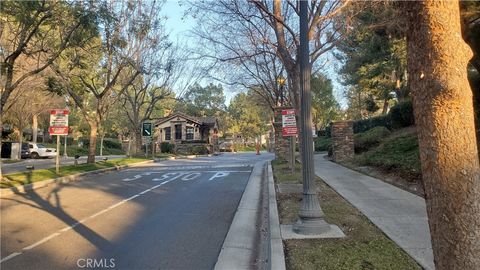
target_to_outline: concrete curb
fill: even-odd
[[[86,175],[102,173],[106,172],[115,171],[131,167],[134,167],[138,165],[149,163],[153,163],[155,160],[149,160],[127,165],[124,165],[107,168],[76,174],[66,176],[52,179],[36,182],[30,184],[13,187],[10,188],[0,189],[0,197],[9,196],[18,193],[24,193],[28,191],[33,190],[53,184],[57,184],[66,183],[72,182],[80,180],[81,177]]]
[[[276,270],[284,270],[286,269],[283,243],[281,235],[279,219],[277,205],[275,187],[271,163],[269,163],[267,172],[268,186],[268,190],[269,220],[269,234],[270,238],[269,249],[269,269]]]
[[[230,269],[250,269],[254,268],[253,261],[256,251],[256,240],[258,232],[256,228],[256,224],[259,208],[258,206],[261,198],[262,173],[265,162],[259,162],[255,164],[242,197],[222,247],[214,269],[219,270]]]

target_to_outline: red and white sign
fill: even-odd
[[[49,131],[50,135],[68,135],[68,119],[69,111],[66,109],[55,109],[50,111],[50,124]]]
[[[287,136],[296,136],[298,133],[296,124],[295,111],[294,109],[284,109],[286,110],[282,110],[282,134],[284,137]]]

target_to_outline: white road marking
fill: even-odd
[[[23,250],[28,250],[33,248],[59,235],[61,234],[57,232],[55,233],[54,233],[48,236],[33,244],[27,247],[23,248]]]
[[[107,212],[110,210],[115,208],[127,202],[128,201],[138,197],[141,195],[146,193],[167,183],[172,181],[178,177],[163,182],[139,193],[121,201],[102,210],[75,223],[71,225],[61,229],[58,231],[38,241],[33,244],[22,249],[23,250],[29,250],[34,248],[60,235],[61,233],[66,232],[83,223],[91,219]],[[0,260],[0,264],[1,263],[22,254],[22,252],[15,252]]]
[[[1,263],[10,259],[18,255],[20,255],[23,253],[21,252],[15,252],[11,254],[0,260],[0,264]]]
[[[181,180],[186,181],[194,180],[195,179],[201,175],[201,173],[195,172],[196,173],[191,173],[184,176],[184,178],[183,176]]]
[[[224,177],[229,175],[230,173],[226,171],[219,171],[215,173],[216,174],[212,176],[208,181],[211,181],[216,178]]]
[[[142,175],[136,175],[132,178],[126,178],[121,181],[131,181],[136,180],[142,177]]]

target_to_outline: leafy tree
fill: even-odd
[[[332,121],[336,119],[339,115],[340,106],[333,95],[333,86],[331,80],[322,75],[323,74],[319,74],[312,76],[311,81],[312,105],[312,117],[315,130],[319,130],[323,129]]]
[[[184,96],[184,100],[179,105],[178,110],[184,110],[185,113],[195,116],[217,116],[224,112],[226,108],[225,103],[225,97],[223,92],[223,88],[221,84],[215,85],[211,83],[204,87],[200,86],[199,84],[195,84],[188,89]]]
[[[269,130],[269,125],[272,115],[271,110],[266,109],[261,103],[258,103],[258,99],[252,91],[245,93],[241,93],[233,97],[228,108],[228,112],[230,119],[228,132],[234,134],[234,135],[241,134],[244,139],[247,140],[255,138],[263,134]]]
[[[352,7],[360,11],[352,20],[352,24],[349,29],[344,30],[346,34],[346,38],[342,40],[337,48],[337,57],[344,63],[340,71],[345,85],[354,87],[357,94],[352,96],[348,94],[360,104],[364,104],[364,108],[371,113],[378,110],[377,102],[382,102],[382,114],[387,114],[390,102],[394,97],[400,101],[409,96],[406,81],[407,77],[406,70],[406,40],[401,17],[390,2],[376,1],[378,2],[354,3]],[[361,111],[356,115],[362,115]]]

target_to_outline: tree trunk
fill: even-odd
[[[139,155],[142,154],[142,138],[141,129],[138,127],[139,125],[134,129],[135,143],[135,155]]]
[[[32,121],[32,142],[35,143],[37,142],[38,130],[38,116],[37,114],[33,114]]]
[[[388,107],[389,107],[388,103],[388,99],[384,99],[384,105],[383,103],[382,113],[380,114],[385,115],[388,111]]]
[[[87,163],[95,163],[96,147],[97,136],[98,128],[99,125],[96,121],[92,120],[94,121],[89,121],[90,130],[89,145],[89,152],[88,154]]]
[[[100,156],[103,156],[103,147],[104,137],[102,134],[101,138],[100,151]]]
[[[454,1],[433,1],[414,1],[401,4],[406,13],[408,25],[407,37],[408,47],[408,62],[409,84],[412,92],[415,118],[419,139],[420,154],[428,215],[436,268],[438,270],[466,269],[475,270],[480,269],[480,170],[475,133],[472,95],[467,78],[466,67],[472,55],[470,48],[462,40],[460,25],[459,3]]]
[[[21,159],[22,146],[23,140],[23,128],[22,126],[19,130],[19,138],[18,140],[19,144],[19,148],[15,158],[12,157],[12,159]],[[12,154],[13,156],[13,153]]]

